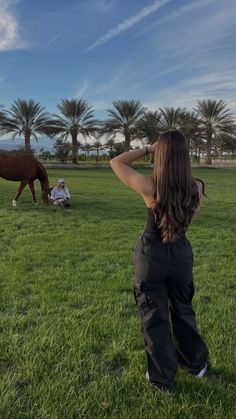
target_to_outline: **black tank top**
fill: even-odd
[[[150,207],[146,207],[147,209],[147,220],[145,230],[146,233],[154,233],[161,236],[161,230],[158,226],[158,222],[159,221],[155,222],[155,217],[153,212],[151,208]]]
[[[158,218],[156,222],[155,219],[155,217],[153,212],[151,208],[150,207],[146,207],[147,209],[147,219],[146,226],[144,232],[145,233],[154,233],[156,238],[162,240],[161,228],[158,227]],[[180,235],[179,239],[180,238],[184,238],[185,236],[185,232],[183,231]]]

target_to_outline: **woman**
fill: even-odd
[[[150,382],[161,390],[172,391],[174,378],[178,367],[185,369],[197,377],[202,377],[207,371],[208,350],[198,331],[194,312],[192,308],[192,298],[194,294],[194,288],[192,276],[193,255],[191,246],[185,235],[188,226],[198,212],[204,191],[204,183],[200,180],[192,177],[187,143],[183,134],[176,130],[172,130],[163,134],[156,143],[143,149],[126,152],[112,159],[110,163],[113,170],[123,183],[141,195],[147,207],[147,222],[146,229],[136,244],[134,275],[134,293],[141,317],[142,329],[147,357],[148,369],[146,377]],[[154,153],[154,168],[153,177],[146,176],[129,167],[130,164],[148,153]]]
[[[50,199],[52,200],[54,205],[60,205],[66,207],[70,207],[70,194],[68,189],[63,178],[59,178],[61,179],[58,179],[58,184],[52,189]]]

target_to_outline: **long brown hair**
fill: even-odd
[[[163,242],[173,242],[177,240],[181,233],[185,231],[190,223],[196,210],[200,203],[200,198],[199,187],[197,181],[201,183],[204,194],[204,183],[199,179],[193,178],[191,171],[189,152],[186,139],[180,131],[176,130],[170,130],[161,135],[157,143],[154,156],[154,199],[152,207],[158,227],[161,228]]]

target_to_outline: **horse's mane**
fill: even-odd
[[[39,173],[39,180],[42,181],[46,181],[48,186],[49,186],[49,184],[48,175],[46,170],[44,166],[38,161]]]

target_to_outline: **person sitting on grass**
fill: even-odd
[[[71,199],[70,193],[67,187],[63,178],[59,178],[61,179],[58,179],[58,184],[52,189],[50,198],[55,206],[59,205],[65,207],[70,207],[70,197]]]

